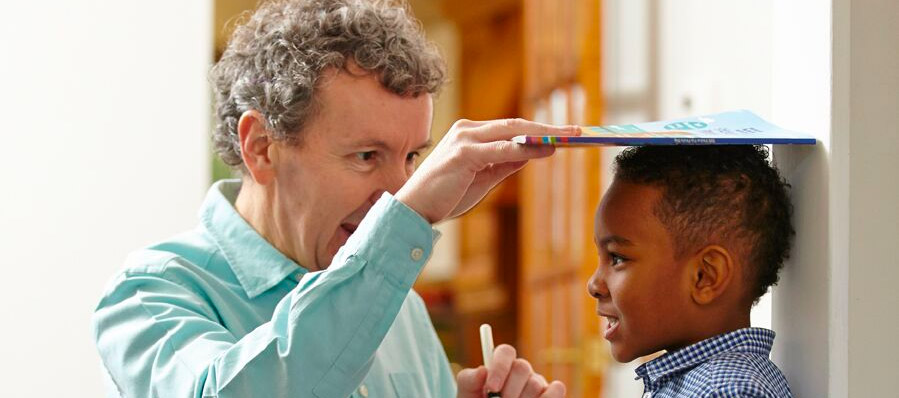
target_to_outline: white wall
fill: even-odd
[[[899,332],[899,256],[896,249],[899,244],[899,41],[899,2],[892,0],[839,0],[851,5],[849,105],[850,121],[848,132],[850,144],[849,187],[850,221],[849,262],[845,265],[849,271],[848,323],[849,327],[848,361],[849,397],[876,396],[895,388],[895,378],[899,368],[899,345],[895,342]]]
[[[772,92],[772,122],[815,135],[820,142],[814,147],[777,147],[774,154],[783,172],[793,186],[792,192],[795,209],[794,222],[797,234],[792,256],[781,274],[781,282],[774,292],[774,329],[779,333],[773,358],[784,371],[797,397],[838,397],[846,394],[827,394],[836,388],[845,367],[845,355],[835,346],[844,345],[845,333],[842,328],[845,318],[837,297],[844,296],[831,281],[846,280],[832,265],[835,261],[843,262],[845,253],[830,242],[849,240],[849,231],[846,224],[845,200],[841,199],[838,191],[847,188],[848,182],[844,159],[848,150],[841,136],[833,136],[832,122],[839,116],[832,113],[832,92],[839,89],[839,82],[832,67],[831,14],[829,1],[804,0],[789,2],[775,2],[774,21]]]
[[[70,396],[103,397],[99,359],[92,343],[89,317],[107,280],[121,265],[127,252],[195,224],[195,213],[208,183],[209,96],[205,75],[211,59],[211,7],[209,1],[82,1],[4,2],[0,38],[0,109],[4,109],[1,166],[4,175],[0,201],[0,268],[4,282],[0,294],[0,380],[0,397]]]
[[[660,120],[739,109],[748,109],[766,118],[770,110],[771,98],[771,6],[769,2],[749,0],[665,0],[659,1],[661,18],[659,36],[659,81],[658,102]]]
[[[899,237],[899,157],[899,53],[895,44],[899,34],[899,3],[889,0],[799,0],[775,3],[774,102],[773,110],[775,121],[789,123],[815,134],[821,143],[816,148],[804,150],[780,148],[774,156],[784,163],[794,182],[797,227],[797,246],[782,284],[775,292],[774,322],[784,343],[776,358],[783,365],[797,397],[860,397],[894,395],[893,379],[899,367],[899,347],[894,342],[899,333],[899,292],[899,256],[895,253]]]

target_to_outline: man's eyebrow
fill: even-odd
[[[389,145],[385,141],[377,139],[370,139],[353,143],[352,145],[356,147],[374,147],[383,150],[389,149]]]
[[[390,147],[385,141],[377,139],[372,139],[359,142],[354,144],[354,146],[359,147],[373,147],[385,151],[390,149]],[[432,140],[430,139],[416,148],[415,147],[414,151],[422,151],[427,149],[432,146]]]
[[[609,236],[602,239],[598,242],[598,247],[604,247],[611,243],[615,243],[620,245],[624,245],[628,246],[634,244],[629,240],[620,236],[614,235],[613,236]]]
[[[433,144],[433,143],[432,139],[428,139],[426,142],[416,148],[415,151],[424,151],[430,148]]]

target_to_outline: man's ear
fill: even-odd
[[[258,184],[266,185],[274,179],[274,167],[271,154],[274,142],[269,132],[266,128],[265,120],[262,114],[255,110],[248,110],[241,115],[237,127],[242,159],[250,177]]]
[[[692,269],[691,291],[693,300],[698,304],[705,305],[712,303],[724,293],[736,277],[737,269],[732,257],[727,249],[716,245],[712,245],[704,248],[691,259]]]

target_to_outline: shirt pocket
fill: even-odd
[[[406,372],[398,372],[396,373],[390,373],[390,380],[397,398],[426,398],[431,396],[425,394],[425,390],[418,379],[415,374]]]

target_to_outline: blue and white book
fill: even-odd
[[[587,146],[591,145],[612,146],[668,145],[742,145],[765,144],[787,144],[810,145],[816,144],[816,139],[808,134],[783,129],[767,121],[747,110],[738,110],[714,114],[673,120],[630,124],[582,127],[581,136],[516,136],[511,141],[519,143],[564,146]]]

